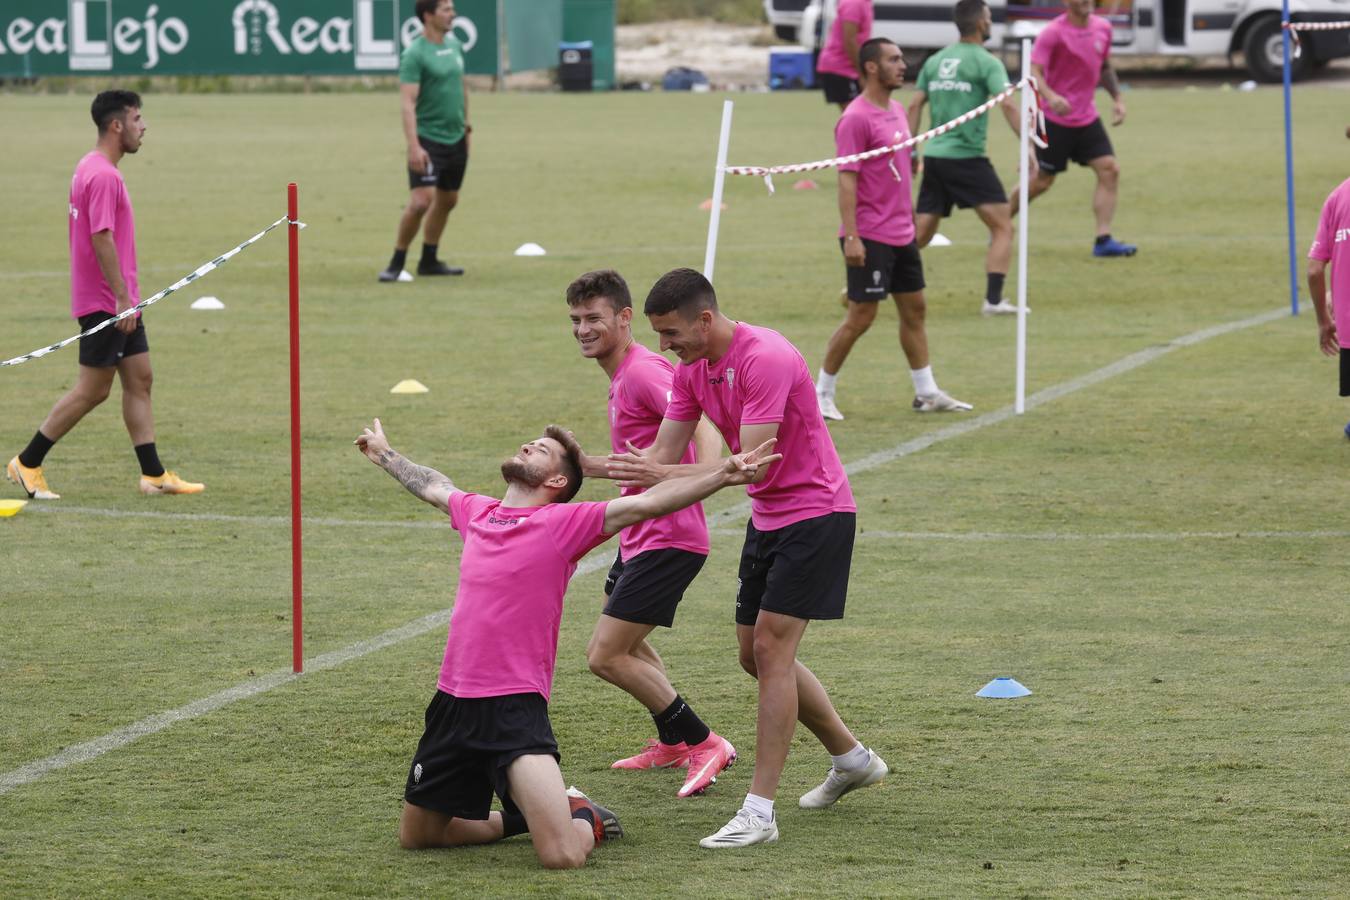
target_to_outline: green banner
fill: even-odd
[[[413,14],[414,0],[0,0],[0,78],[64,75],[348,75],[396,73],[400,51],[421,33],[421,24]],[[498,0],[457,0],[454,33],[465,45],[467,71],[477,74],[498,73]]]

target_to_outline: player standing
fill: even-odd
[[[856,340],[869,329],[876,317],[879,302],[890,293],[899,311],[899,342],[908,363],[915,396],[911,407],[918,412],[969,410],[971,405],[952,398],[939,388],[931,368],[927,335],[923,269],[916,239],[911,194],[912,165],[911,151],[907,149],[840,166],[838,185],[840,219],[839,240],[847,271],[847,306],[845,318],[829,340],[815,387],[820,411],[825,418],[843,420],[835,402],[836,378]],[[902,83],[906,69],[901,50],[887,38],[872,38],[860,50],[864,90],[847,108],[835,127],[837,156],[845,156],[898,144],[910,138],[905,109],[890,96]]]
[[[1004,189],[986,154],[988,117],[980,116],[923,144],[923,175],[916,204],[917,246],[926,248],[937,230],[939,219],[950,216],[954,205],[964,209],[972,208],[991,233],[985,260],[986,288],[981,311],[983,315],[1016,314],[1017,308],[1003,298],[1002,292],[1010,262],[1012,239],[1011,211]],[[949,122],[978,107],[1009,86],[1006,69],[984,46],[992,30],[992,15],[985,0],[957,0],[953,15],[961,40],[930,56],[922,67],[907,111],[910,132],[919,132],[924,105],[931,102],[931,118],[934,126]],[[1015,134],[1021,135],[1017,102],[1011,95],[1001,103],[1002,112]]]
[[[406,141],[410,198],[399,222],[395,250],[386,269],[378,275],[381,283],[413,280],[404,270],[407,251],[420,225],[423,229],[423,248],[416,274],[429,276],[463,275],[463,268],[448,265],[437,258],[438,248],[449,213],[455,208],[467,166],[471,128],[468,122],[468,101],[463,46],[450,30],[456,15],[453,0],[416,0],[414,11],[423,24],[423,33],[403,51],[399,72],[402,125]]]
[[[623,835],[617,816],[574,789],[564,789],[548,708],[565,590],[580,558],[621,529],[693,504],[724,486],[747,483],[761,465],[780,459],[764,445],[693,477],[677,479],[645,493],[604,503],[567,503],[581,487],[580,449],[567,431],[550,425],[544,437],[525,443],[500,467],[508,488],[501,500],[458,490],[444,474],[412,462],[391,449],[378,419],[354,441],[362,452],[423,501],[446,513],[465,542],[438,688],[426,712],[425,729],[409,769],[399,830],[402,847],[416,849],[487,843],[529,831],[541,864],[548,868],[579,868],[599,842]],[[490,812],[493,792],[502,799],[502,812]]]
[[[687,797],[705,790],[737,756],[731,743],[710,730],[670,683],[659,655],[646,639],[657,626],[671,628],[678,603],[706,561],[709,548],[708,531],[701,504],[695,504],[670,515],[632,525],[620,534],[620,548],[605,584],[605,606],[587,648],[588,665],[595,675],[623,689],[649,711],[658,733],[639,754],[614,762],[615,769],[688,768],[688,776],[676,796]],[[667,360],[632,339],[632,301],[627,284],[617,271],[601,270],[583,274],[570,284],[566,293],[573,333],[584,357],[594,359],[610,378],[608,410],[612,450],[621,454],[628,446],[649,447],[655,440],[671,395],[674,368]],[[692,443],[680,458],[682,463],[706,462],[720,458],[720,438],[711,426],[701,421]],[[596,471],[583,461],[583,475],[603,474],[604,457],[595,460]],[[642,493],[640,487],[624,487],[624,497]]]
[[[784,460],[759,469],[748,489],[752,511],[739,568],[735,616],[740,664],[759,684],[755,770],[744,804],[726,826],[699,842],[705,848],[737,848],[779,839],[773,804],[797,720],[806,725],[832,756],[832,767],[824,783],[801,797],[798,805],[812,809],[831,805],[847,792],[878,782],[889,771],[879,756],[862,745],[843,723],[817,677],[795,657],[809,621],[843,618],[857,512],[843,468],[815,401],[809,370],[801,354],[777,332],[728,319],[720,312],[712,285],[697,271],[677,268],[656,281],[643,308],[662,345],[680,358],[671,398],[654,444],[645,451],[611,456],[611,475],[651,483],[690,471],[678,464],[702,414],[708,416],[732,451],[776,438]]]
[[[1327,356],[1339,356],[1340,375],[1339,395],[1350,398],[1350,178],[1331,192],[1323,206],[1316,235],[1309,252],[1307,279],[1319,330],[1319,348]],[[1330,262],[1332,289],[1328,297],[1326,268]],[[1350,439],[1350,422],[1345,427],[1345,436]]]
[[[147,127],[141,111],[141,99],[135,92],[117,90],[98,93],[91,106],[91,116],[98,129],[97,146],[78,163],[69,193],[69,230],[72,314],[83,332],[140,302],[135,241],[134,215],[127,188],[118,167],[123,155],[138,153]],[[42,468],[47,452],[87,414],[109,397],[114,375],[121,377],[123,418],[141,469],[139,488],[143,494],[189,494],[204,491],[204,484],[188,482],[163,467],[157,454],[151,398],[152,373],[145,327],[139,313],[80,340],[78,377],[73,388],[58,400],[25,449],[7,463],[6,475],[33,499],[60,499],[47,483]]]
[[[1057,175],[1065,171],[1070,160],[1093,170],[1097,180],[1092,202],[1097,231],[1092,255],[1099,257],[1134,256],[1138,247],[1114,240],[1110,232],[1117,202],[1120,168],[1110,140],[1095,107],[1094,91],[1099,82],[1113,99],[1112,126],[1123,124],[1127,113],[1117,77],[1109,61],[1113,29],[1107,19],[1092,14],[1094,0],[1064,0],[1067,11],[1051,21],[1037,37],[1032,50],[1031,68],[1047,107],[1045,112],[1047,148],[1037,148],[1039,168],[1028,186],[1029,201],[1049,190]],[[1018,213],[1019,191],[1014,189],[1011,206],[1013,216]]]
[[[870,38],[874,17],[873,0],[839,0],[835,15],[817,61],[816,68],[826,102],[837,104],[842,112],[858,95],[860,71],[859,54],[861,46]]]

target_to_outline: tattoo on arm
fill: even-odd
[[[1120,97],[1120,91],[1118,77],[1108,62],[1103,65],[1100,77],[1100,83],[1114,100]]]
[[[425,492],[428,487],[434,486],[454,489],[450,479],[434,469],[416,464],[391,449],[381,452],[379,459],[381,465],[412,494],[420,499],[426,499]]]

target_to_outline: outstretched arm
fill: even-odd
[[[640,494],[620,498],[606,504],[604,530],[611,534],[638,522],[662,516],[691,505],[709,496],[724,487],[753,482],[761,468],[782,458],[780,454],[769,453],[776,440],[770,439],[751,452],[728,457],[715,469],[709,469],[702,473],[668,480]]]
[[[444,512],[448,512],[449,496],[456,489],[449,478],[436,470],[414,463],[392,449],[383,431],[381,421],[376,417],[372,427],[368,427],[353,442],[374,463],[384,469],[416,497]]]

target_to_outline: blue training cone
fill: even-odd
[[[1013,678],[1009,677],[998,677],[991,681],[978,691],[975,696],[985,698],[1015,698],[1030,695],[1031,691]]]

